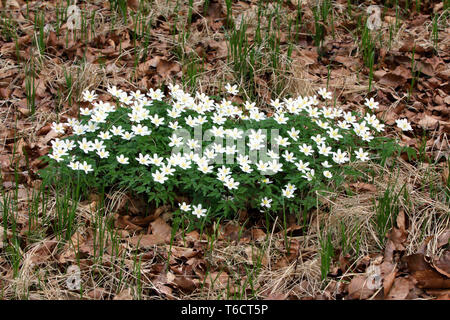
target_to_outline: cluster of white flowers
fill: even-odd
[[[316,96],[309,96],[269,101],[275,112],[270,117],[256,107],[255,103],[246,101],[242,106],[237,106],[227,99],[216,102],[204,94],[198,93],[194,96],[184,91],[177,85],[169,85],[169,106],[164,115],[152,114],[152,103],[166,98],[161,90],[151,90],[146,94],[136,91],[129,94],[114,86],[107,90],[118,101],[115,105],[108,102],[93,102],[98,98],[94,91],[87,91],[83,93],[84,100],[92,103],[92,108],[80,108],[80,114],[85,117],[82,121],[70,119],[65,123],[52,123],[52,129],[63,135],[69,127],[74,137],[79,136],[78,140],[52,140],[53,152],[48,156],[58,162],[65,161],[70,169],[83,171],[87,174],[95,169],[94,164],[71,155],[70,151],[77,148],[84,154],[96,154],[100,160],[109,158],[111,150],[107,150],[107,141],[123,142],[146,136],[151,136],[153,131],[163,127],[174,130],[169,137],[168,147],[188,146],[190,153],[173,153],[169,155],[147,154],[137,149],[135,157],[130,158],[123,154],[114,154],[115,160],[121,165],[128,165],[134,161],[146,167],[156,167],[150,175],[155,183],[164,184],[170,177],[187,169],[196,169],[203,174],[212,174],[221,182],[227,190],[237,190],[241,184],[238,180],[239,175],[226,165],[213,165],[217,156],[235,156],[240,170],[244,174],[271,175],[290,170],[291,166],[308,182],[316,178],[315,170],[309,167],[320,155],[328,159],[319,162],[324,169],[323,176],[327,179],[334,177],[329,169],[336,165],[344,164],[350,161],[350,152],[339,148],[334,151],[328,143],[333,141],[340,142],[344,137],[344,133],[353,134],[368,142],[374,138],[372,131],[380,132],[385,128],[375,116],[367,112],[360,122],[355,115],[336,107],[319,107],[320,101]],[[286,134],[278,136],[275,140],[277,147],[283,149],[280,155],[272,150],[267,151],[268,161],[251,161],[248,155],[239,154],[235,146],[224,146],[218,143],[212,143],[205,148],[202,141],[178,136],[175,131],[182,128],[189,130],[205,124],[211,124],[210,133],[217,138],[245,139],[245,133],[242,129],[242,120],[255,124],[262,121],[275,121],[274,127],[286,128]],[[301,116],[309,117],[317,126],[320,134],[310,137],[310,143],[304,139],[300,141],[300,132],[305,128],[288,125]],[[256,126],[249,131],[247,146],[250,151],[263,151],[268,137]],[[108,122],[108,117],[120,109],[124,109],[131,129],[125,130],[121,125]],[[190,212],[199,217],[204,215],[206,211],[200,204],[191,210],[190,205],[184,203],[179,206],[182,211]],[[282,189],[282,195],[287,199],[295,197],[296,186],[288,182]],[[369,153],[361,149],[352,151],[358,161],[369,161]],[[332,98],[332,94],[325,89],[320,89],[318,93],[324,101]],[[372,99],[366,99],[365,105],[372,110],[378,108],[378,103]],[[398,126],[404,130],[411,130],[409,123],[404,119],[397,121]],[[264,196],[261,200],[260,207],[270,208],[272,200]],[[238,87],[227,84],[225,88],[230,95],[238,94]],[[91,141],[82,136],[88,133],[95,133],[96,138]],[[262,177],[261,182],[265,184],[273,183],[268,177]]]

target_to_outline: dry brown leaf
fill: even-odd
[[[131,294],[131,289],[128,288],[122,291],[113,298],[113,300],[133,300],[133,298]]]
[[[418,281],[417,285],[419,288],[434,289],[446,289],[450,288],[450,279],[442,275],[431,267],[425,260],[425,256],[422,254],[414,254],[403,258],[407,265],[409,271],[416,280]]]
[[[175,276],[175,278],[170,282],[172,282],[182,291],[186,293],[190,293],[194,291],[196,288],[197,287],[195,283],[190,279],[185,276],[181,275],[182,276]]]
[[[450,251],[446,251],[439,259],[435,259],[432,264],[435,269],[440,273],[448,278],[450,278]]]
[[[428,115],[424,115],[424,116],[418,123],[423,129],[430,130],[434,130],[438,126],[439,122],[440,121],[433,117]]]
[[[375,290],[368,287],[368,280],[366,276],[362,276],[358,275],[354,277],[353,278],[348,287],[348,291],[351,298],[354,299],[366,299],[370,297],[374,294]]]
[[[166,242],[166,239],[161,237],[161,236],[153,234],[144,234],[146,235],[136,236],[128,239],[129,243],[135,246],[139,246],[139,247],[147,249],[151,248],[156,245],[163,244]]]
[[[396,278],[390,291],[386,298],[388,300],[402,300],[406,298],[408,296],[409,292],[413,287],[414,286],[411,280],[406,278]]]
[[[378,82],[380,84],[389,87],[397,88],[396,87],[404,85],[406,83],[407,79],[400,75],[396,74],[392,72],[389,72],[382,76]]]
[[[96,288],[92,290],[86,294],[92,299],[98,300],[103,299],[109,294],[105,289],[101,288]]]

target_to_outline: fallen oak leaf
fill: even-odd
[[[433,260],[432,265],[436,271],[437,271],[448,278],[450,278],[450,251],[447,251],[438,259]]]
[[[432,130],[436,129],[439,124],[439,120],[433,117],[428,115],[424,115],[424,116],[418,123],[422,128],[428,130]]]
[[[414,286],[413,281],[412,283],[411,279],[405,278],[396,278],[394,282],[391,290],[386,298],[388,300],[401,300],[405,299],[408,295],[410,291]]]
[[[367,276],[358,275],[354,277],[353,277],[348,287],[349,296],[353,299],[361,299],[361,300],[369,298],[371,296],[375,293],[375,289],[369,288],[369,282]]]
[[[128,239],[128,242],[133,245],[138,246],[145,249],[152,248],[153,246],[166,243],[166,239],[158,235],[152,234],[144,234],[146,235],[136,236]]]
[[[402,260],[406,262],[408,270],[410,271],[412,276],[418,281],[417,285],[419,288],[430,289],[450,289],[450,279],[444,276],[430,266],[428,262],[426,262],[424,254],[414,254],[402,258]]]
[[[127,288],[128,289],[123,290],[112,299],[114,300],[133,300],[133,298],[131,294],[131,289]]]
[[[103,299],[110,294],[103,288],[96,288],[92,290],[86,294],[92,299],[99,300]]]

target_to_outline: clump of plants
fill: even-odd
[[[268,112],[264,112],[253,103],[236,104],[229,99],[238,92],[238,87],[227,84],[225,97],[213,99],[202,93],[189,94],[176,85],[169,85],[167,97],[160,89],[151,89],[147,94],[137,91],[128,93],[115,87],[107,89],[112,98],[111,102],[98,101],[95,92],[85,91],[83,97],[91,106],[80,109],[80,117],[69,119],[64,123],[52,123],[53,130],[66,137],[52,141],[52,151],[46,158],[50,164],[41,172],[44,178],[63,177],[74,181],[85,189],[123,187],[137,194],[142,194],[157,205],[170,204],[180,209],[176,212],[198,217],[231,217],[240,209],[257,209],[269,214],[280,212],[297,212],[307,210],[316,204],[316,193],[323,190],[336,189],[347,177],[358,175],[351,164],[390,156],[399,148],[395,141],[378,136],[385,128],[372,112],[379,104],[372,99],[366,99],[364,113],[345,111],[331,104],[332,93],[320,88],[318,95],[272,100]],[[403,130],[411,129],[406,120],[402,120]]]

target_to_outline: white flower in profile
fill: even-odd
[[[236,95],[239,92],[237,88],[237,85],[230,85],[228,82],[225,86],[225,88],[227,92],[228,93],[232,95]]]
[[[273,171],[275,173],[282,172],[283,170],[282,168],[283,164],[279,162],[276,159],[270,162],[269,163],[269,170]]]
[[[73,133],[76,135],[83,135],[85,134],[87,130],[86,131],[86,126],[84,125],[75,125],[73,128]]]
[[[101,150],[105,148],[104,143],[104,141],[102,140],[94,139],[96,140],[92,143],[92,147],[93,151],[96,151]]]
[[[367,141],[368,142],[372,140],[373,140],[374,137],[371,135],[369,131],[366,131],[364,132],[360,135],[363,141]]]
[[[65,132],[64,125],[63,123],[59,123],[53,122],[51,126],[52,130],[53,130],[58,133],[63,133]]]
[[[335,151],[333,154],[333,161],[339,164],[342,164],[348,161],[350,159],[347,156],[347,152],[342,152],[341,149],[338,149],[336,153]]]
[[[325,121],[319,120],[315,122],[317,123],[317,125],[323,129],[329,129],[330,127],[329,123]]]
[[[310,169],[312,170],[307,171],[305,175],[301,176],[307,179],[309,181],[310,181],[314,178],[315,174],[315,170],[314,169]]]
[[[248,155],[245,155],[239,154],[236,159],[237,159],[237,162],[242,166],[248,164],[248,165],[251,164],[251,160],[250,160]]]
[[[287,132],[291,138],[295,141],[297,141],[299,136],[300,130],[296,130],[293,126],[290,131]]]
[[[62,161],[63,159],[62,157],[66,155],[68,155],[66,151],[67,150],[61,149],[55,149],[52,154],[49,154],[48,156],[58,162]]]
[[[151,116],[149,117],[151,122],[157,127],[159,127],[159,126],[164,124],[164,118],[162,117],[160,118],[158,114],[153,115],[155,116]]]
[[[64,145],[67,150],[71,150],[75,148],[76,146],[75,141],[73,140],[65,140]]]
[[[297,188],[295,185],[294,185],[290,183],[288,183],[285,187],[286,190],[289,190],[293,192],[298,189]]]
[[[273,200],[266,197],[262,198],[261,201],[260,206],[264,207],[269,208],[271,207],[271,203]]]
[[[327,89],[326,88],[322,88],[318,90],[318,94],[324,99],[331,99],[332,97],[332,93],[327,91]]]
[[[312,140],[318,145],[320,145],[324,143],[325,142],[325,138],[323,137],[319,134],[316,136],[311,137]]]
[[[404,119],[400,119],[396,120],[396,123],[399,128],[404,131],[412,131],[412,128],[410,124],[406,118]]]
[[[345,121],[338,121],[337,126],[342,129],[346,130],[350,129],[350,125],[347,121],[343,120]]]
[[[359,148],[361,149],[355,151],[356,158],[361,161],[365,161],[369,160],[368,154],[369,154],[368,152],[364,152],[362,148]]]
[[[237,128],[232,128],[234,129],[229,129],[225,130],[225,134],[229,137],[233,138],[234,139],[241,139],[244,132],[241,130]]]
[[[96,152],[99,157],[103,159],[106,158],[110,157],[109,156],[109,151],[106,151],[105,149],[101,149]]]
[[[81,170],[85,172],[86,174],[93,171],[92,165],[88,164],[85,160],[83,163],[79,163],[79,170]]]
[[[231,177],[227,177],[229,178],[225,181],[225,185],[228,189],[232,190],[234,189],[238,189],[239,184],[240,184],[239,182],[234,180],[235,179]]]
[[[267,153],[268,156],[273,159],[278,159],[280,158],[278,154],[279,153],[274,152],[273,150],[269,150]]]
[[[269,167],[269,163],[266,163],[261,160],[257,163],[256,162],[257,170],[260,170],[258,171],[263,172],[267,171]]]
[[[326,168],[330,168],[333,166],[329,164],[328,161],[325,161],[321,163],[322,166]]]
[[[330,171],[326,170],[323,172],[323,174],[324,176],[329,179],[332,178],[332,175]]]
[[[84,90],[82,94],[84,102],[85,101],[90,102],[94,101],[97,97],[97,94],[95,94],[95,91]]]
[[[132,91],[130,94],[131,98],[132,97],[136,100],[140,100],[144,98],[146,96],[139,90],[135,91]]]
[[[163,164],[160,169],[163,174],[169,176],[173,175],[173,174],[176,170],[173,168],[172,168],[170,164]]]
[[[282,191],[282,195],[287,198],[293,198],[294,196],[294,192],[288,189],[283,189]]]
[[[195,118],[191,118],[193,117],[190,115],[189,116],[185,118],[185,121],[187,125],[191,127],[195,127],[197,126],[197,122]]]
[[[185,170],[191,168],[191,162],[188,158],[184,157],[183,157],[178,161],[178,165],[181,169]]]
[[[160,101],[161,100],[164,98],[164,93],[159,89],[153,90],[153,88],[150,88],[149,92],[147,94],[151,99]]]
[[[217,155],[213,148],[208,148],[204,150],[204,156],[208,158],[209,159],[214,159]]]
[[[178,118],[181,114],[181,113],[178,109],[174,108],[168,111],[168,116],[175,119],[176,118]]]
[[[82,141],[78,141],[79,147],[84,153],[87,153],[93,150],[92,146],[92,142],[87,140],[86,138],[83,138]]]
[[[254,172],[253,171],[253,170],[250,166],[249,164],[244,164],[240,166],[240,168],[243,172],[248,173]]]
[[[357,120],[355,116],[349,111],[349,112],[344,113],[344,120],[349,123],[353,123],[352,124],[356,122],[356,120]]]
[[[261,180],[262,183],[267,184],[271,184],[272,182],[269,178],[265,178]]]
[[[169,139],[170,141],[169,146],[172,147],[179,147],[183,145],[183,137],[179,137],[174,133]]]
[[[213,172],[213,168],[212,166],[208,166],[208,164],[206,163],[197,163],[198,165],[198,170],[205,174],[211,173]]]
[[[288,146],[291,144],[288,140],[288,139],[284,137],[278,136],[279,137],[275,138],[275,142],[279,145],[283,147],[287,147]]]
[[[111,86],[113,87],[108,87],[107,92],[108,90],[108,93],[117,98],[120,97],[120,96],[123,92],[123,90],[119,89],[118,90],[116,86]]]
[[[190,204],[185,203],[187,202],[181,202],[183,203],[179,204],[180,210],[185,212],[189,212],[191,209]]]
[[[288,162],[292,163],[296,160],[296,156],[295,158],[294,153],[290,152],[287,150],[286,149],[283,155],[282,153],[283,158]]]
[[[128,140],[130,140],[135,136],[134,133],[126,131],[124,132],[123,132],[121,136],[122,138],[122,139],[130,141]]]
[[[100,138],[104,140],[108,140],[111,139],[111,134],[107,131],[103,131],[99,133],[98,136]]]
[[[112,128],[110,130],[113,135],[121,136],[122,135],[124,131],[121,126],[115,127],[117,126],[112,126]]]
[[[299,147],[300,152],[304,153],[307,156],[309,156],[313,154],[314,152],[313,147],[309,145],[303,144],[304,145],[300,146]]]
[[[379,121],[377,124],[376,122],[373,126],[377,132],[379,132],[383,131],[383,130],[385,126],[385,125],[380,123]]]
[[[92,112],[93,111],[88,108],[80,108],[80,114],[84,116],[88,116],[91,115]]]
[[[201,204],[196,205],[198,206],[193,205],[193,209],[192,213],[199,218],[206,216],[207,209],[203,209]]]
[[[178,121],[173,121],[175,122],[169,122],[169,123],[168,127],[174,130],[180,129],[181,127],[178,123]]]
[[[78,161],[70,161],[68,165],[67,166],[73,170],[79,170],[80,162]]]
[[[315,94],[313,97],[309,97],[309,103],[312,105],[317,105],[321,102],[317,99],[317,97]]]
[[[367,97],[365,101],[365,106],[370,107],[368,108],[372,110],[374,109],[378,109],[379,103],[377,102],[375,102],[374,98],[367,99]]]
[[[129,158],[126,157],[122,154],[118,156],[116,156],[117,161],[121,164],[129,164]]]
[[[257,110],[252,110],[250,113],[250,117],[249,115],[250,120],[253,120],[257,122],[261,121],[265,119],[266,119],[266,117],[264,113],[260,112]]]
[[[280,110],[283,108],[283,102],[279,102],[281,101],[277,98],[278,99],[272,100],[270,101],[270,105],[275,108],[275,110],[279,111]]]
[[[319,118],[320,114],[320,113],[318,109],[318,108],[310,106],[307,110],[308,113],[311,118]]]
[[[332,129],[330,128],[327,132],[330,138],[335,139],[333,140],[340,141],[338,140],[344,137],[340,134],[339,133],[338,129]]]
[[[155,153],[154,153],[152,158],[149,159],[151,164],[155,165],[156,166],[161,166],[163,164],[163,160],[165,160],[161,157],[160,157]]]
[[[141,153],[139,153],[139,157],[135,159],[141,164],[147,166],[150,164],[150,156],[148,154],[144,155]]]
[[[136,125],[138,126],[133,125],[132,128],[133,133],[136,135],[142,136],[146,136],[151,134],[151,130],[146,126],[142,126],[141,124]]]
[[[159,183],[164,184],[165,181],[168,180],[168,179],[165,174],[158,170],[154,172],[156,173],[152,173],[152,178],[153,176],[154,181]]]
[[[309,170],[310,170],[308,166],[309,166],[309,162],[305,162],[305,163],[301,160],[300,160],[294,164],[296,165],[298,171],[303,172],[301,173],[305,173]]]
[[[122,92],[119,97],[119,101],[122,103],[126,105],[131,105],[133,102],[133,97],[128,95],[127,94],[126,92]]]
[[[69,118],[67,121],[67,125],[71,127],[76,126],[74,125],[78,125],[80,124],[78,119],[74,118]]]
[[[54,149],[67,149],[66,143],[62,140],[58,138],[55,138],[57,139],[51,141],[52,147]]]
[[[273,118],[278,124],[286,124],[289,119],[290,118],[285,117],[284,113],[276,113]]]
[[[327,156],[331,153],[331,147],[329,147],[324,144],[320,145],[318,149],[318,153],[322,155]]]
[[[93,122],[94,121],[89,121],[86,127],[86,131],[89,132],[94,132],[99,128],[97,123]]]

